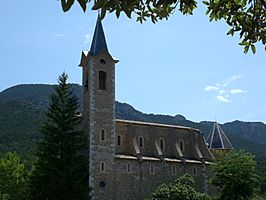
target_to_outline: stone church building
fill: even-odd
[[[115,119],[115,65],[118,61],[113,58],[108,50],[102,25],[98,17],[91,46],[90,51],[83,51],[80,66],[82,68],[83,78],[82,82],[83,88],[83,128],[88,134],[89,152],[89,183],[92,189],[91,195],[94,200],[142,200],[148,197],[154,189],[163,183],[173,181],[179,176],[188,173],[194,177],[197,190],[203,192],[209,192],[208,178],[210,174],[209,166],[214,158],[207,146],[202,134],[199,130],[188,127]]]

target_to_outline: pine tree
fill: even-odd
[[[72,95],[71,85],[66,82],[68,77],[64,72],[58,79],[59,85],[55,87],[55,93],[50,96],[50,105],[47,114],[47,120],[41,128],[41,132],[43,135],[43,139],[40,143],[37,153],[38,160],[31,179],[31,193],[32,199],[44,200],[78,200],[89,199],[87,159],[86,153],[87,143],[87,138],[84,132],[78,130],[78,127],[81,126],[81,117],[77,115],[78,105],[78,98]]]

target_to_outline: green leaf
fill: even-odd
[[[86,10],[86,5],[88,1],[89,0],[77,0],[80,5],[85,13]]]
[[[243,42],[239,43],[239,45],[244,46],[248,44],[249,43],[245,41],[241,41]]]
[[[247,46],[246,44],[244,48],[244,52],[246,55],[248,51],[250,46],[248,43]]]
[[[74,4],[74,0],[61,0],[61,5],[64,12],[68,11],[72,6]]]
[[[203,4],[208,5],[210,5],[208,1],[203,1],[202,0]]]
[[[252,53],[255,54],[256,52],[256,48],[254,44],[252,44],[251,47]]]
[[[243,8],[246,6],[247,1],[246,0],[242,0],[241,5]]]
[[[121,10],[117,8],[116,11],[116,17],[119,18],[120,16]]]
[[[234,33],[234,29],[230,29],[227,33],[227,35],[232,35],[233,37]]]
[[[99,1],[95,2],[94,7],[93,5],[92,10],[97,10],[103,7],[106,2],[105,0],[97,0]]]
[[[101,19],[103,19],[105,17],[106,13],[106,9],[104,8],[102,8],[101,11]]]

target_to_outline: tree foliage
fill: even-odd
[[[240,151],[227,152],[229,153],[225,156],[221,157],[212,167],[213,175],[211,179],[211,183],[219,189],[221,193],[220,200],[247,200],[251,199],[258,193],[259,189],[259,178],[256,174],[256,162],[251,154]]]
[[[19,157],[16,153],[12,153],[8,152],[10,153],[2,154],[0,157],[0,200],[22,200],[27,198],[27,191],[26,193],[28,182],[28,174],[25,166],[21,161]]]
[[[227,34],[232,36],[236,33],[239,33],[240,39],[243,39],[239,44],[243,46],[246,54],[251,47],[252,52],[256,53],[255,43],[259,42],[263,44],[266,52],[266,0],[203,0],[203,2],[207,7],[207,11],[206,13],[209,17],[210,21],[224,20],[230,28]],[[101,9],[101,17],[104,18],[106,12],[112,13],[114,12],[118,18],[123,11],[130,19],[133,13],[137,16],[137,20],[141,23],[149,18],[154,24],[159,20],[166,19],[178,9],[183,15],[192,15],[195,8],[197,8],[197,1],[193,0],[95,0],[92,9],[95,10]],[[61,0],[61,3],[63,11],[68,11],[76,0]],[[87,4],[91,2],[91,0],[77,0],[85,13],[87,8]]]
[[[86,144],[87,139],[84,133],[77,129],[81,122],[81,118],[77,115],[78,103],[77,97],[72,95],[72,91],[70,88],[70,84],[67,83],[67,76],[64,72],[59,78],[59,84],[55,89],[55,93],[51,95],[51,102],[47,114],[47,120],[40,130],[43,135],[43,139],[40,143],[37,154],[38,160],[35,169],[31,178],[31,193],[32,199],[44,200],[48,199],[59,200],[77,200],[88,199],[88,171],[87,166],[88,166],[86,153],[87,149]]]
[[[211,200],[211,198],[206,194],[197,192],[195,189],[195,183],[193,179],[190,175],[186,174],[176,179],[175,183],[171,183],[167,184],[165,183],[159,186],[151,195],[151,196],[150,200]]]

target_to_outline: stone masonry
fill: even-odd
[[[83,70],[83,129],[88,134],[89,176],[89,183],[92,190],[92,199],[99,200],[142,200],[148,197],[151,192],[162,183],[173,181],[179,176],[188,173],[195,177],[197,191],[210,192],[210,187],[208,184],[208,178],[210,175],[209,166],[213,158],[208,148],[202,135],[198,130],[187,127],[158,124],[115,119],[115,65],[118,61],[113,58],[108,51],[102,25],[100,19],[98,18],[90,51],[83,51],[80,65]]]

